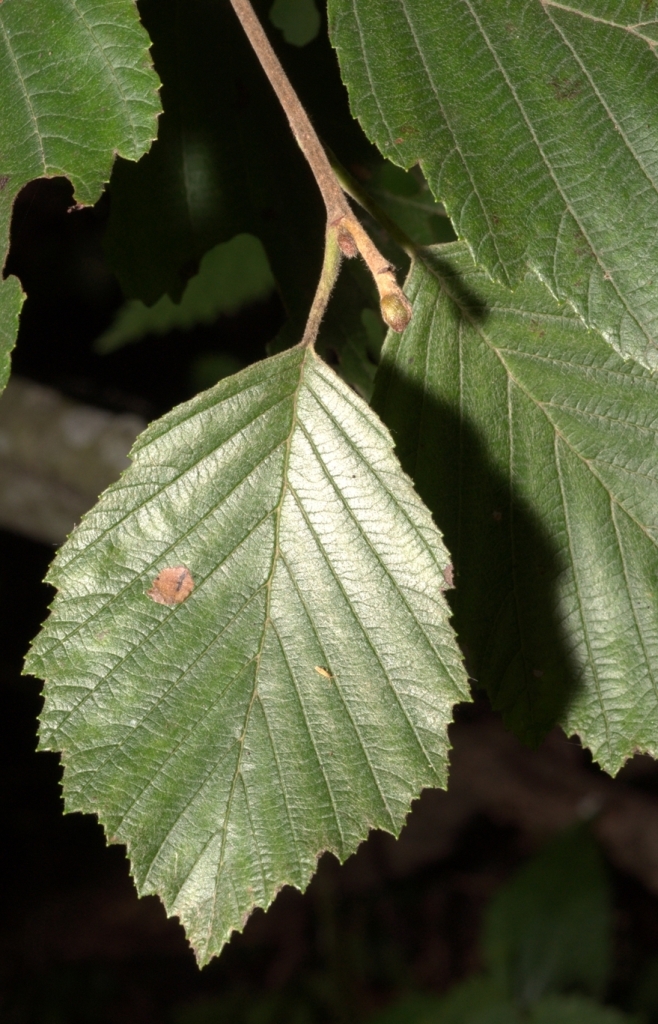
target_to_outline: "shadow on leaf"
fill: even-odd
[[[561,721],[580,683],[560,618],[557,582],[566,565],[547,529],[519,489],[516,470],[511,474],[513,440],[508,435],[508,409],[500,405],[506,398],[484,345],[481,362],[474,368],[474,352],[479,340],[472,324],[486,322],[491,314],[488,308],[446,262],[447,287],[430,313],[416,302],[414,320],[404,336],[389,337],[376,383],[373,405],[393,434],[399,459],[432,512],[453,557],[455,590],[449,593],[456,628],[470,675],[488,694],[495,709],[501,711],[506,725],[527,743],[538,744],[553,726]],[[466,376],[460,346],[468,334],[470,368]]]

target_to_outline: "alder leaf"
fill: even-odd
[[[134,463],[82,521],[57,556],[49,578],[61,591],[28,660],[28,671],[47,679],[40,747],[62,751],[66,808],[98,814],[112,842],[126,842],[139,893],[159,893],[169,913],[180,917],[201,964],[217,954],[255,906],[267,906],[285,883],[305,887],[324,849],[346,858],[373,827],[398,833],[413,800],[424,786],[446,785],[447,724],[454,704],[469,695],[443,592],[448,558],[439,533],[393,455],[391,437],[373,413],[313,352],[296,348],[249,367],[153,423],[134,447]]]
[[[624,357],[631,356],[650,368],[658,368],[658,61],[656,55],[658,20],[640,0],[577,0],[569,4],[540,0],[514,4],[475,0],[329,0],[330,27],[355,115],[386,157],[408,168],[418,160],[437,198],[444,203],[459,237],[465,240],[477,261],[502,283],[516,286],[531,267],[558,298],[564,299]]]
[[[19,317],[24,297],[18,279],[12,276],[3,281],[0,276],[0,391],[4,390],[10,375],[10,354],[14,346],[18,330]]]
[[[405,290],[414,305],[414,318],[403,335],[388,335],[372,403],[392,431],[403,466],[433,512],[455,561],[454,623],[472,674],[520,737],[537,743],[557,720],[569,733],[577,732],[603,767],[614,773],[635,750],[658,753],[658,378],[637,364],[622,361],[596,333],[587,329],[568,305],[555,302],[532,273],[513,294],[476,268],[463,242],[427,249],[412,271]]]
[[[148,36],[141,26],[133,0],[5,0],[0,6],[0,233],[0,268],[7,258],[13,201],[23,186],[33,178],[66,175],[73,183],[77,202],[94,204],[108,178],[116,153],[135,161],[146,151],[157,132],[157,116],[159,112],[158,79],[150,64]],[[3,339],[2,358],[7,359],[6,374],[0,382],[4,386],[8,372],[8,354],[14,344],[22,299],[16,280],[0,281],[0,333]]]

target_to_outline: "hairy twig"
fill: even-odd
[[[412,259],[422,257],[423,247],[416,244],[382,208],[372,197],[353,177],[340,162],[330,149],[328,155],[334,173],[344,192],[364,209],[389,235],[406,254]]]
[[[270,44],[249,0],[230,0],[234,9],[265,72],[281,103],[295,137],[311,168],[325,203],[327,214],[327,244],[322,272],[302,343],[307,346],[313,344],[332,289],[339,272],[340,254],[349,257],[361,255],[371,272],[378,290],[383,319],[394,331],[403,331],[411,319],[412,308],[395,277],[394,269],[379,252],[363,227],[354,215],[323,147],[300,101]]]
[[[339,273],[341,260],[341,250],[336,233],[327,229],[323,264],[313,303],[310,310],[301,344],[302,347],[312,347],[315,343],[322,318],[326,310],[330,296]]]

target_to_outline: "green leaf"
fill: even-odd
[[[534,0],[514,6],[482,0],[399,0],[329,0],[330,26],[355,115],[386,157],[407,168],[419,160],[437,198],[444,202],[459,237],[465,239],[478,262],[504,284],[517,285],[530,267],[557,297],[565,299],[625,357],[630,355],[648,367],[658,367],[658,292],[655,268],[658,262],[658,66],[655,49],[656,21],[639,0],[559,3],[554,0]]]
[[[536,743],[557,720],[570,732],[577,732],[603,766],[614,773],[636,749],[657,754],[658,707],[658,379],[635,363],[625,363],[565,305],[556,304],[533,274],[512,294],[475,267],[464,244],[455,243],[425,251],[408,280],[407,292],[414,305],[414,317],[404,335],[387,337],[373,403],[392,431],[401,460],[445,536],[455,562],[454,622],[472,675],[487,690],[509,726],[526,739]]]
[[[486,911],[483,943],[487,964],[500,989],[524,1004],[534,1003],[548,993],[576,989],[593,996],[602,996],[608,979],[611,962],[611,912],[609,884],[600,852],[588,829],[583,826],[568,831],[549,844],[518,874],[495,894]]]
[[[119,311],[114,323],[96,340],[95,349],[102,353],[109,353],[128,343],[139,340],[149,333],[164,334],[176,329],[187,330],[201,323],[211,323],[221,314],[233,314],[244,306],[267,297],[274,288],[274,282],[262,244],[253,235],[241,234],[209,251],[201,261],[199,273],[188,282],[180,303],[176,304],[166,294],[151,308],[136,300],[126,303]]]
[[[94,204],[108,178],[116,153],[135,161],[147,150],[157,131],[156,119],[160,109],[157,78],[151,66],[148,50],[149,40],[139,21],[133,0],[5,0],[0,7],[0,239],[0,267],[4,265],[8,249],[11,214],[15,196],[25,184],[36,177],[66,175],[73,183],[77,202]],[[3,335],[2,356],[5,360],[15,338],[21,300],[17,282],[0,284],[0,329]]]
[[[155,422],[135,444],[133,466],[104,495],[59,552],[49,578],[61,591],[28,660],[28,671],[47,679],[40,747],[62,750],[66,809],[97,813],[112,841],[127,843],[139,892],[160,894],[170,914],[180,916],[201,964],[217,953],[255,906],[267,906],[284,883],[305,887],[324,849],[346,858],[373,827],[399,833],[411,802],[424,786],[446,785],[447,729],[454,703],[469,696],[442,591],[448,556],[430,517],[394,458],[390,435],[366,405],[312,351],[297,348],[249,367]],[[155,575],[177,566],[177,580],[196,584],[186,600],[169,606],[151,599]]]
[[[18,279],[12,276],[3,281],[0,276],[0,391],[4,390],[10,375],[10,354],[14,346],[18,331],[19,317],[24,297]]]

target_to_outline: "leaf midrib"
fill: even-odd
[[[292,410],[290,430],[285,441],[284,464],[282,470],[282,483],[279,501],[274,511],[275,519],[273,551],[270,572],[265,585],[266,591],[266,607],[261,640],[255,661],[253,693],[246,711],[235,771],[227,800],[219,856],[216,871],[212,905],[208,918],[209,923],[206,941],[206,947],[210,946],[219,892],[219,884],[225,861],[228,826],[238,779],[241,775],[241,769],[245,740],[251,715],[258,693],[260,668],[268,627],[272,626],[271,613],[272,585],[280,553],[280,531],[282,507],[289,487],[288,476],[292,439],[298,424],[298,415],[297,411],[299,395],[303,384],[307,360],[315,357],[311,349],[306,348],[299,365],[299,379],[292,395]]]

